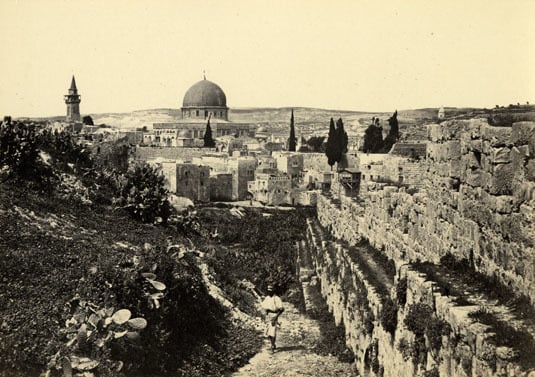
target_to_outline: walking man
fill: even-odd
[[[269,339],[271,343],[271,349],[274,353],[276,349],[276,337],[277,331],[278,319],[280,315],[284,310],[280,297],[274,294],[274,289],[273,285],[268,285],[267,290],[267,296],[262,303],[262,307],[266,312],[266,329],[265,334]]]

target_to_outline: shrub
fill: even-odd
[[[442,345],[442,336],[449,335],[451,329],[448,323],[443,320],[437,318],[432,308],[428,304],[418,303],[409,306],[409,310],[405,319],[405,324],[409,330],[415,334],[415,340],[413,344],[413,362],[416,364],[424,364],[427,357],[427,349],[425,339],[426,337],[429,342],[431,350],[438,354]]]
[[[83,146],[78,144],[71,133],[66,131],[55,131],[53,132],[48,129],[44,129],[41,134],[41,138],[40,142],[42,150],[50,154],[56,167],[64,171],[73,170],[74,173],[81,173],[83,169],[88,169],[93,166],[93,162],[90,151]]]
[[[399,280],[396,286],[396,295],[397,301],[399,306],[405,306],[406,302],[407,294],[407,278],[406,277],[399,279]]]
[[[117,190],[119,204],[123,206],[135,219],[148,223],[159,221],[166,223],[171,213],[171,206],[168,200],[168,192],[164,185],[165,178],[158,169],[148,164],[144,163],[130,167],[119,183]]]
[[[0,129],[0,173],[4,172],[7,177],[3,180],[12,179],[28,180],[41,184],[48,184],[54,176],[53,172],[49,165],[45,163],[43,159],[40,155],[40,148],[42,144],[42,133],[36,124],[27,124],[20,122],[13,122],[9,121],[1,124]]]
[[[398,321],[397,316],[398,308],[394,301],[389,297],[384,300],[382,310],[380,316],[380,320],[382,325],[384,329],[388,332],[394,337]]]

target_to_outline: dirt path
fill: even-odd
[[[278,334],[277,345],[277,352],[272,353],[269,347],[269,341],[266,339],[262,350],[251,359],[248,364],[232,375],[232,377],[340,377],[358,376],[351,364],[339,362],[335,356],[321,356],[314,353],[312,349],[320,337],[320,331],[317,322],[299,313],[295,307],[288,303],[284,303],[285,311],[280,318],[281,327]]]

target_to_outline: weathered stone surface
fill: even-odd
[[[507,147],[502,147],[500,148],[493,148],[492,147],[490,159],[491,157],[491,162],[495,164],[500,164],[507,163],[511,162],[511,149]]]
[[[512,145],[512,138],[511,140],[512,132],[512,127],[496,127],[488,125],[481,126],[481,136],[483,140],[488,141],[490,146],[495,147],[504,146],[508,146]]]
[[[493,197],[495,201],[494,206],[489,207],[491,208],[495,208],[497,212],[501,213],[502,214],[509,214],[513,211],[513,207],[515,202],[515,198],[513,196],[509,195],[501,195],[503,196],[499,196]]]
[[[442,135],[441,128],[440,124],[429,124],[431,125],[427,125],[427,139],[435,143],[442,141]]]
[[[529,160],[526,166],[526,179],[530,180],[531,181],[535,181],[535,159],[531,159],[533,160]]]
[[[511,195],[513,191],[512,189],[515,176],[515,166],[512,164],[500,164],[495,167],[494,172],[491,179],[489,183],[488,190],[490,194],[497,195]]]
[[[535,122],[519,122],[513,123],[512,130],[512,141],[515,146],[529,145],[530,152],[532,155],[535,154]]]

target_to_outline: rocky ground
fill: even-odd
[[[277,343],[277,351],[272,354],[267,338],[262,350],[249,360],[247,364],[231,376],[234,377],[302,377],[345,377],[358,375],[352,364],[340,362],[335,356],[321,356],[313,352],[320,337],[320,331],[318,322],[300,314],[294,306],[288,303],[284,303],[285,311],[280,318],[281,327],[279,331]]]

